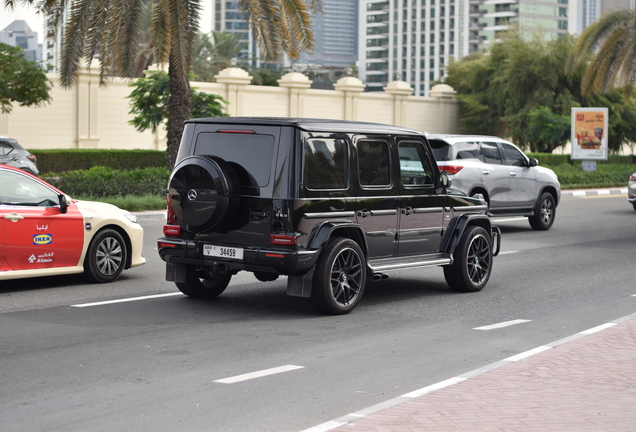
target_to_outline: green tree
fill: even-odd
[[[636,83],[636,9],[620,10],[603,15],[601,19],[587,27],[580,36],[568,60],[566,71],[571,73],[582,64],[587,66],[581,84],[584,95],[601,94],[610,92],[616,85],[627,88],[630,93]]]
[[[198,32],[201,4],[200,0],[22,0],[22,4],[35,6],[40,13],[44,14],[49,38],[62,35],[62,45],[60,78],[62,86],[69,87],[75,83],[81,61],[89,62],[98,55],[101,61],[100,77],[104,85],[108,76],[118,76],[131,77],[138,57],[136,41],[139,37],[144,7],[150,7],[150,29],[152,36],[155,62],[168,64],[170,94],[167,139],[167,164],[170,169],[174,164],[185,120],[189,119],[191,102],[188,78],[192,59],[193,45]],[[310,13],[319,11],[322,0],[238,0],[239,7],[250,27],[266,62],[276,62],[284,51],[291,59],[297,57],[300,51],[313,48],[313,36],[311,32]],[[17,0],[4,0],[5,6],[12,7]]]
[[[155,132],[158,125],[169,118],[169,108],[170,92],[169,77],[167,73],[160,71],[150,71],[147,77],[138,79],[130,85],[135,88],[128,97],[131,101],[131,109],[129,113],[135,116],[130,122],[140,132],[150,129]],[[190,96],[192,101],[190,118],[211,117],[229,116],[223,110],[221,103],[227,103],[224,99],[217,95],[197,91],[191,87]]]
[[[49,92],[53,86],[46,76],[45,72],[40,66],[24,57],[23,50],[19,47],[13,47],[0,42],[0,113],[11,113],[14,101],[21,106],[41,106],[51,100]]]
[[[608,106],[610,119],[609,150],[618,151],[623,144],[636,138],[633,133],[634,125],[629,123],[633,112],[633,103],[616,91],[603,97],[584,97],[581,93],[581,81],[586,68],[580,64],[567,75],[564,70],[575,43],[574,37],[564,37],[547,42],[537,37],[530,40],[524,39],[515,31],[502,35],[501,41],[493,45],[489,55],[474,54],[458,62],[453,62],[448,66],[446,82],[457,91],[462,113],[462,129],[464,133],[497,135],[511,138],[516,144],[535,152],[551,152],[569,141],[571,107],[586,106]]]

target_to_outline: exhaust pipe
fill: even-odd
[[[376,281],[386,279],[390,276],[389,275],[385,273],[374,273],[371,278],[372,280]]]

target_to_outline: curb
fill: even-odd
[[[629,188],[625,187],[625,188],[600,189],[594,190],[566,190],[561,192],[562,195],[571,195],[575,197],[586,196],[616,195],[622,195],[627,194]]]
[[[301,431],[302,432],[326,432],[339,427],[372,415],[395,406],[412,400],[418,397],[423,396],[466,380],[483,374],[524,359],[567,343],[598,332],[616,325],[636,318],[636,312],[604,324],[583,331],[570,336],[539,347],[535,348],[468,372],[408,393],[335,419]]]

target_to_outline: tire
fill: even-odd
[[[239,178],[230,164],[218,157],[191,156],[184,159],[177,164],[171,175],[168,187],[169,201],[178,225],[185,230],[192,233],[199,233],[221,231],[233,222],[240,205],[241,192]]]
[[[127,262],[128,252],[126,245],[120,233],[112,229],[104,229],[96,234],[90,242],[84,262],[84,272],[87,277],[94,282],[100,283],[111,282],[119,278]]]
[[[631,204],[633,204],[633,207],[636,212],[636,201],[635,201]]]
[[[556,204],[554,198],[551,194],[546,192],[542,194],[541,198],[537,203],[534,210],[534,215],[528,218],[531,227],[535,230],[546,230],[550,229],[554,221],[556,213]]]
[[[336,238],[330,242],[324,251],[322,257],[318,263],[314,275],[311,296],[311,304],[318,312],[334,315],[348,314],[356,307],[363,294],[366,281],[366,262],[363,252],[357,243],[347,238]]]
[[[186,272],[186,281],[182,283],[175,283],[178,289],[184,294],[190,297],[199,298],[216,298],[226,289],[231,279],[232,274],[228,273],[224,275],[216,274],[217,275],[207,274],[199,270],[192,266],[188,266]]]
[[[454,260],[453,264],[444,267],[444,272],[445,278],[449,286],[454,290],[460,292],[476,292],[481,291],[488,281],[491,273],[493,260],[491,239],[488,233],[484,228],[477,226],[470,226],[466,228],[454,253]]]

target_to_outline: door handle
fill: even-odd
[[[517,173],[513,172],[508,173],[511,175],[509,176],[516,176],[516,174]]]
[[[485,175],[491,174],[490,173],[490,171],[485,170],[481,173]]]
[[[25,217],[14,212],[13,212],[9,214],[4,215],[5,219],[7,219],[13,222],[16,222],[24,218]]]
[[[358,216],[360,216],[364,218],[370,215],[371,213],[371,212],[365,209],[364,210],[358,211]]]

